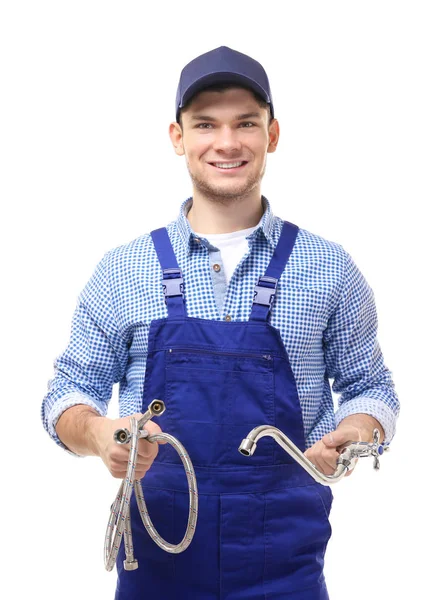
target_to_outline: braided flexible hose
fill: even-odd
[[[130,510],[130,503],[133,487],[142,521],[148,533],[157,545],[167,552],[176,554],[184,551],[191,542],[195,531],[198,513],[198,495],[196,479],[192,463],[183,445],[174,437],[165,433],[149,435],[147,431],[139,429],[139,421],[133,416],[130,421],[130,436],[131,446],[126,476],[122,482],[115,500],[112,505],[106,532],[104,552],[104,562],[106,570],[111,571],[114,566],[121,543],[124,534],[126,559],[124,563],[125,570],[135,570],[138,566],[134,553],[131,529]],[[189,488],[189,513],[186,531],[181,541],[177,544],[171,544],[161,537],[151,522],[144,498],[140,480],[134,478],[137,456],[138,440],[142,436],[152,443],[163,441],[169,443],[178,453],[181,459],[185,470]]]

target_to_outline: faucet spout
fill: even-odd
[[[253,428],[249,433],[242,441],[238,449],[240,453],[246,456],[252,456],[256,449],[258,441],[263,437],[270,436],[291,456],[318,482],[324,485],[329,485],[338,481],[345,475],[351,465],[349,460],[342,459],[343,454],[341,454],[337,462],[337,467],[333,475],[327,475],[321,472],[284,433],[275,427],[270,425],[264,425]]]

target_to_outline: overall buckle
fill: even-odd
[[[184,300],[184,284],[181,271],[179,268],[169,268],[163,270],[163,276],[162,283],[163,291],[165,298],[165,302],[167,302],[168,297],[182,296]]]
[[[253,303],[260,304],[266,306],[271,307],[274,300],[278,282],[278,279],[271,277],[265,276],[261,276],[255,288]]]

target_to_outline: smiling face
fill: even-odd
[[[188,169],[194,188],[194,198],[198,193],[208,199],[223,201],[256,195],[260,200],[260,184],[265,171],[267,152],[275,152],[279,134],[279,127],[276,118],[269,123],[269,112],[266,107],[259,105],[252,92],[244,88],[235,87],[220,91],[205,90],[199,93],[181,113],[182,129],[178,123],[172,123],[169,131],[176,153],[180,155],[185,155]]]

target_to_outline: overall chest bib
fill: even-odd
[[[285,221],[279,241],[265,275],[259,279],[249,322],[215,321],[188,317],[185,308],[183,280],[166,229],[159,229],[151,233],[163,272],[168,318],[153,320],[150,326],[142,412],[154,398],[165,400],[166,412],[155,420],[163,430],[179,439],[185,447],[194,465],[199,494],[199,512],[195,535],[188,549],[177,555],[166,553],[156,545],[145,530],[133,495],[131,509],[133,537],[139,568],[135,571],[123,571],[123,547],[117,558],[118,582],[115,600],[136,600],[146,598],[169,600],[265,600],[271,599],[328,600],[323,573],[324,554],[331,532],[328,517],[332,501],[330,488],[317,483],[271,438],[262,439],[254,456],[248,458],[238,452],[239,445],[253,427],[269,424],[279,428],[304,452],[305,446],[301,408],[289,359],[279,333],[268,321],[277,283],[293,249],[298,230],[296,226]],[[189,502],[186,477],[180,459],[173,448],[161,445],[156,459],[142,481],[144,496],[152,521],[160,534],[171,543],[178,543],[185,532]]]

